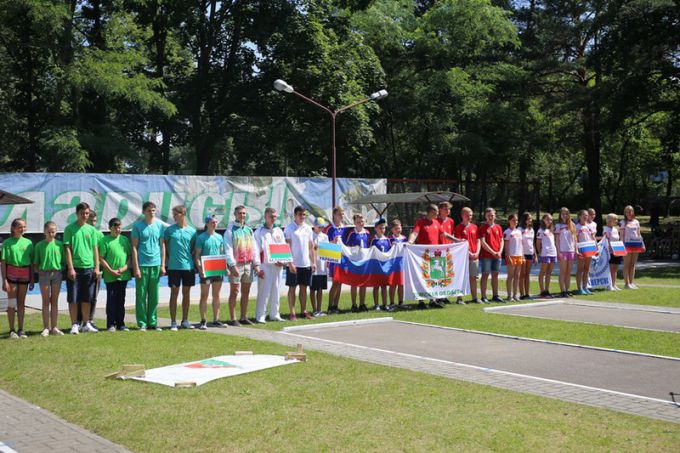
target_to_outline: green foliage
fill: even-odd
[[[0,0],[0,162],[7,171],[90,171],[257,175],[331,175],[330,115],[294,96],[273,91],[273,80],[283,78],[299,92],[334,110],[358,101],[385,87],[390,93],[387,99],[350,109],[337,116],[338,175],[351,177],[446,178],[460,181],[448,188],[463,191],[478,203],[523,209],[539,203],[546,208],[591,206],[611,210],[657,197],[677,195],[680,103],[680,65],[678,60],[680,9],[673,0],[541,0],[505,1],[477,0],[276,0],[240,2],[173,0]],[[655,183],[650,176],[668,175]],[[509,187],[504,180],[520,182]]]

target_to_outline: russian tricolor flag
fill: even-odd
[[[631,253],[642,253],[643,251],[643,244],[642,240],[638,240],[640,241],[628,241],[624,242],[626,252]]]
[[[611,241],[610,244],[613,256],[624,256],[627,254],[626,249],[623,242],[621,241]]]
[[[597,245],[595,241],[587,241],[583,242],[579,242],[578,247],[579,253],[584,257],[591,257],[596,256],[598,252]]]
[[[335,265],[334,274],[334,280],[347,285],[363,287],[370,287],[396,285],[403,285],[403,257],[397,255],[401,248],[397,246],[386,253],[380,252],[375,246],[368,249],[350,249],[343,247],[343,256],[340,264]]]

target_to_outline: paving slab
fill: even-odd
[[[323,327],[301,331],[297,335],[398,353],[402,353],[477,367],[583,386],[660,401],[669,401],[669,392],[678,390],[680,386],[680,359],[572,345],[449,328],[397,321],[369,324]]]
[[[580,322],[648,330],[672,332],[680,333],[680,309],[664,307],[603,303],[585,301],[557,300],[555,301],[533,303],[495,307],[487,307],[483,310],[488,313],[547,319]]]
[[[61,451],[78,452],[128,452],[130,451],[78,426],[69,423],[46,410],[31,404],[0,389],[0,452],[7,453],[17,452],[50,453]]]

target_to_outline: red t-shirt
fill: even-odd
[[[455,223],[453,219],[447,216],[447,217],[443,219],[438,217],[437,220],[441,223],[443,233],[447,233],[453,235],[454,231]],[[450,239],[443,235],[442,236],[440,244],[450,244],[454,241]]]
[[[440,243],[442,232],[442,227],[438,220],[425,218],[417,220],[413,232],[418,234],[415,241],[416,244],[431,245],[436,245]]]
[[[488,246],[493,250],[498,251],[500,250],[503,238],[503,232],[501,227],[497,224],[489,225],[485,223],[480,227],[478,233],[480,238],[485,240]],[[491,255],[483,246],[480,253],[480,258],[497,258]]]
[[[461,223],[455,226],[455,236],[458,238],[467,240],[469,244],[469,249],[470,253],[476,254],[478,250],[477,251],[479,235],[478,237],[478,228],[475,224],[471,223],[465,225]]]

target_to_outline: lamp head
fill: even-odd
[[[385,89],[378,91],[371,94],[369,97],[371,100],[376,101],[384,98],[387,97],[388,93]]]
[[[274,81],[274,87],[276,90],[285,92],[289,93],[293,93],[294,91],[293,87],[284,81],[280,79],[278,79]]]

